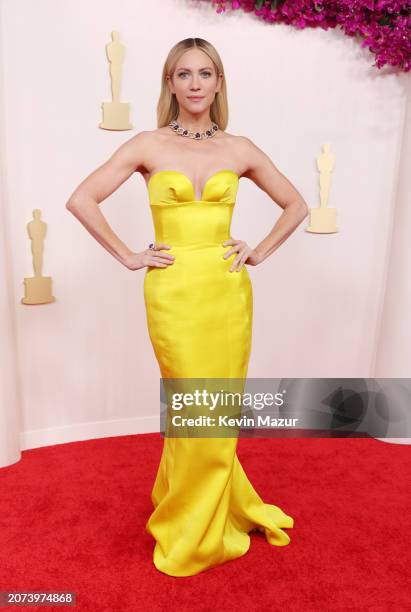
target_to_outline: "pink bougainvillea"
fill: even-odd
[[[335,0],[331,1],[291,0],[207,0],[216,6],[217,13],[224,13],[227,8],[238,9],[253,13],[268,22],[275,23],[285,23],[301,29],[308,27],[334,28],[338,26],[349,36],[356,36],[362,40],[361,46],[366,47],[376,56],[374,66],[381,68],[386,64],[397,67],[406,72],[411,69],[411,2],[402,0]]]

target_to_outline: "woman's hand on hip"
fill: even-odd
[[[260,255],[245,242],[240,240],[230,239],[222,243],[224,246],[233,245],[231,249],[224,254],[222,258],[226,259],[234,253],[238,253],[237,257],[234,259],[229,271],[231,272],[235,271],[239,272],[244,264],[245,263],[255,266],[259,264],[263,259],[261,255]]]
[[[146,267],[157,267],[164,268],[171,264],[173,264],[175,259],[173,255],[168,253],[164,253],[161,249],[168,249],[172,247],[163,243],[155,243],[153,247],[137,253],[133,253],[127,256],[124,261],[124,265],[131,270],[137,270]]]

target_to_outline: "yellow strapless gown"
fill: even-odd
[[[175,255],[174,263],[164,268],[148,267],[144,279],[144,295],[149,333],[162,378],[246,378],[252,338],[253,295],[249,274],[244,265],[239,273],[228,271],[236,255],[222,259],[230,247],[221,244],[230,237],[230,227],[240,176],[227,168],[210,176],[198,201],[191,180],[183,173],[170,170],[156,172],[148,181],[148,193],[155,231],[155,242],[162,242],[171,246],[166,252]],[[161,459],[151,496],[154,508],[145,528],[156,539],[152,561],[158,570],[172,576],[189,576],[245,554],[250,546],[249,531],[261,529],[270,545],[283,546],[290,542],[289,535],[281,528],[292,528],[295,522],[277,506],[263,502],[249,481],[236,454],[237,438],[199,438],[165,437]]]

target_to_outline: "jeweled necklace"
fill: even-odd
[[[219,129],[217,124],[213,123],[210,128],[202,132],[192,132],[178,124],[177,121],[173,120],[168,125],[178,134],[190,138],[199,140],[213,137],[218,129]]]

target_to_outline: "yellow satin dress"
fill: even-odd
[[[148,183],[149,202],[155,229],[155,243],[162,242],[173,247],[164,251],[175,256],[174,263],[164,268],[148,267],[144,279],[144,296],[149,334],[162,378],[246,378],[252,337],[253,296],[250,278],[245,265],[240,272],[228,270],[237,254],[223,260],[223,256],[231,247],[221,244],[230,237],[230,227],[240,177],[230,169],[223,169],[209,177],[198,201],[192,181],[183,173],[172,170],[159,171],[152,175]],[[250,544],[249,532],[255,529],[262,531],[271,545],[286,546],[291,538],[282,528],[292,528],[295,522],[277,506],[263,502],[248,479],[236,454],[238,438],[165,437],[162,454],[151,496],[154,509],[145,527],[155,540],[153,563],[159,571],[172,576],[190,576],[243,555],[248,551]]]

